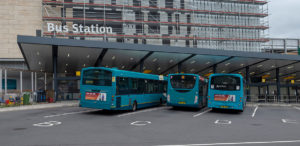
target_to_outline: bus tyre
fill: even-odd
[[[132,110],[133,112],[137,110],[137,102],[135,100],[132,106]]]

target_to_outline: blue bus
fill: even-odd
[[[196,74],[187,74],[181,73],[179,74],[169,74],[168,77],[168,81],[167,100],[167,104],[168,106],[179,107],[184,107],[201,108],[206,106],[207,84],[207,79],[203,78],[203,77]]]
[[[230,109],[238,110],[242,112],[244,110],[246,103],[246,96],[245,91],[246,87],[244,83],[245,83],[241,74],[211,74],[209,78],[208,99],[208,106],[209,108]]]
[[[167,78],[163,76],[147,74],[135,72],[120,70],[115,68],[95,67],[90,67],[82,69],[80,88],[81,97],[80,102],[80,107],[93,108],[97,109],[112,110],[130,110],[134,111],[140,108],[144,108],[161,104],[166,101],[166,94]]]

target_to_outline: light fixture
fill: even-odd
[[[156,62],[157,60],[157,58],[155,58],[151,61]]]
[[[146,68],[144,65],[143,69],[145,70]]]
[[[294,66],[291,66],[287,67],[287,69],[291,69],[295,67]]]
[[[104,67],[108,68],[110,66],[107,65]]]
[[[257,67],[259,68],[263,66],[264,65],[258,65]]]
[[[86,65],[87,64],[83,64],[84,68]]]
[[[65,70],[65,73],[67,73],[67,70]]]
[[[232,63],[226,63],[225,66],[228,66]]]
[[[193,64],[197,61],[194,60],[193,59],[190,63],[191,64]]]
[[[196,69],[192,69],[190,71],[192,72]]]
[[[223,70],[222,73],[225,73],[227,71]]]
[[[130,59],[131,61],[135,59],[131,57]]]
[[[207,65],[211,63],[210,62],[206,62]]]
[[[168,62],[171,63],[173,62],[173,59],[172,59]]]
[[[41,65],[41,62],[39,60],[38,64]]]
[[[124,69],[126,67],[124,65],[120,68]]]
[[[116,57],[114,56],[112,56],[112,60],[115,60]]]
[[[255,72],[251,72],[250,74],[255,74]]]
[[[242,74],[242,72],[239,72],[237,73]]]
[[[210,73],[214,71],[213,70],[209,70]]]
[[[90,55],[87,55],[87,58],[90,58]]]
[[[40,54],[38,50],[37,52],[37,56],[41,55]]]
[[[269,73],[265,73],[268,75],[272,74],[268,72]]]
[[[276,66],[274,65],[270,66],[273,68]]]
[[[68,64],[65,65],[68,66]]]
[[[160,66],[159,68],[158,66],[157,71],[161,70]]]
[[[70,54],[68,52],[67,57],[70,57]]]

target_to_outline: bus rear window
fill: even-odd
[[[240,86],[241,82],[240,84],[240,79],[239,77],[231,76],[215,76],[211,78],[211,82],[210,86],[212,86],[209,88],[219,90],[232,90],[230,91],[236,90],[240,90],[241,87]]]
[[[104,86],[111,86],[112,84],[112,72],[104,70],[97,69],[93,69],[91,70],[87,70],[83,72],[83,78],[82,83],[83,85],[87,85]]]
[[[171,86],[176,89],[193,89],[195,85],[196,79],[196,77],[195,76],[187,75],[172,75],[170,78]]]

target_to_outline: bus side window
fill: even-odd
[[[138,93],[142,94],[145,93],[145,80],[143,79],[138,79]]]
[[[117,77],[117,93],[118,95],[127,94],[129,93],[129,87],[128,89],[129,85],[128,78],[121,77]]]
[[[137,94],[139,92],[138,89],[138,79],[131,79],[131,91],[130,89],[131,93],[132,94]]]

